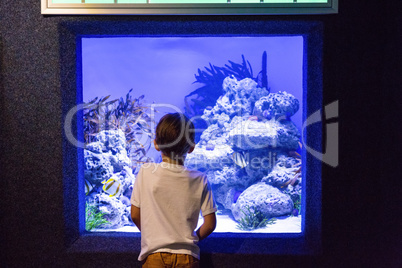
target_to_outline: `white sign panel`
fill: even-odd
[[[338,0],[42,0],[41,6],[42,14],[46,15],[57,14],[83,14],[87,15],[106,14],[168,14],[184,15],[189,14],[218,14],[222,15],[229,14],[235,15],[240,14],[256,15],[261,14],[271,15],[306,14],[329,14],[338,12]]]

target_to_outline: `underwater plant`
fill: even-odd
[[[282,192],[286,194],[291,198],[291,199],[293,203],[293,209],[291,213],[291,216],[296,216],[300,215],[301,211],[301,198],[302,192],[301,188],[296,188],[292,190],[286,189]]]
[[[106,102],[110,97],[110,96],[103,97],[99,99],[97,97],[87,103],[84,104],[83,114],[84,124],[84,138],[85,144],[91,143],[93,141],[93,137],[102,130],[108,128],[107,123],[105,119],[108,115],[103,112],[108,109],[108,107],[113,105],[117,100],[110,101]]]
[[[236,227],[241,230],[249,231],[252,230],[265,227],[269,224],[273,224],[276,220],[276,218],[266,219],[268,218],[264,217],[262,213],[255,208],[257,207],[250,208],[248,205],[245,207],[247,211],[241,210],[244,216],[239,220],[239,222]]]
[[[301,209],[301,193],[299,193],[297,198],[295,199],[297,200],[293,200],[294,204],[294,211],[295,209],[296,211],[297,209],[297,215],[295,215],[296,213],[295,211],[294,212],[293,214],[294,216],[300,215]]]
[[[230,65],[226,64],[222,68],[209,63],[209,68],[207,67],[203,70],[198,69],[198,74],[195,74],[196,81],[192,83],[200,83],[204,85],[185,96],[185,105],[186,103],[185,111],[187,116],[191,117],[202,114],[206,107],[215,105],[216,101],[223,93],[222,84],[224,79],[229,76],[234,76],[237,80],[241,80],[245,78],[252,78],[258,83],[260,87],[264,87],[268,90],[267,70],[266,66],[267,60],[267,55],[265,51],[262,57],[262,69],[254,79],[252,68],[250,63],[242,54],[242,62],[241,64],[228,60]],[[188,98],[191,98],[192,103],[190,106]],[[194,97],[195,94],[198,97]]]
[[[133,165],[133,170],[140,164],[151,161],[146,155],[151,145],[152,131],[151,126],[154,122],[150,115],[150,107],[144,105],[144,94],[137,98],[134,98],[130,95],[132,88],[127,94],[125,99],[123,98],[107,101],[111,95],[98,99],[98,97],[85,104],[83,112],[84,124],[84,133],[85,145],[94,141],[93,137],[102,130],[122,130],[125,135],[127,143],[127,148],[128,155]],[[141,138],[144,134],[150,137],[144,142]]]
[[[87,231],[89,231],[93,229],[101,226],[105,224],[109,224],[110,222],[104,218],[105,213],[100,212],[98,208],[95,204],[91,204],[88,202],[86,202],[86,214],[85,212],[86,218],[85,227]]]

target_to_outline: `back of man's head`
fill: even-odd
[[[164,155],[170,157],[170,158],[181,157],[187,153],[194,145],[194,138],[195,134],[194,129],[194,125],[184,114],[178,113],[170,113],[172,114],[167,114],[161,118],[156,128],[155,142]]]

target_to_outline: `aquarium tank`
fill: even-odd
[[[174,37],[82,37],[82,75],[84,108],[83,117],[85,184],[85,212],[86,230],[108,232],[138,232],[130,217],[130,198],[137,173],[142,164],[152,162],[161,162],[161,155],[153,146],[155,127],[161,117],[167,113],[182,112],[192,120],[196,128],[196,145],[194,151],[186,156],[185,167],[205,172],[210,183],[218,206],[216,232],[291,233],[301,233],[303,216],[302,209],[303,184],[304,176],[302,131],[303,113],[303,36],[295,35],[278,36]],[[199,225],[203,222],[200,216]]]

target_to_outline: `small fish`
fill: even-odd
[[[91,192],[94,187],[92,183],[91,183],[87,180],[85,180],[85,194],[87,195]]]
[[[239,152],[234,152],[232,156],[233,156],[233,159],[235,163],[236,164],[242,168],[246,167],[248,164],[243,153]]]
[[[121,190],[121,185],[115,178],[111,177],[108,181],[105,180],[101,183],[105,185],[103,185],[103,190],[110,195],[109,196],[109,197],[113,197],[114,196],[119,195],[122,189]]]
[[[300,175],[295,175],[297,176],[293,176],[295,177],[291,179],[284,183],[281,187],[282,188],[284,188],[288,186],[289,185],[290,185],[294,186],[299,176]]]
[[[289,156],[301,159],[301,156],[298,152],[294,151],[290,151],[288,152]]]
[[[298,169],[294,171],[294,174],[301,174],[301,166],[294,166],[294,167],[298,168],[296,167],[300,167]]]
[[[298,152],[293,150],[294,151],[290,151],[288,152],[289,156],[294,157],[300,159],[301,159],[301,156]],[[299,148],[299,149],[303,149],[301,148],[303,147],[301,142],[300,141],[298,142]]]
[[[206,146],[206,150],[211,151],[213,151],[215,147],[215,145],[213,144],[207,144]]]
[[[204,109],[207,110],[212,110],[214,108],[212,106],[208,106]]]
[[[258,117],[253,115],[254,116],[249,116],[248,120],[253,121],[258,121]]]

